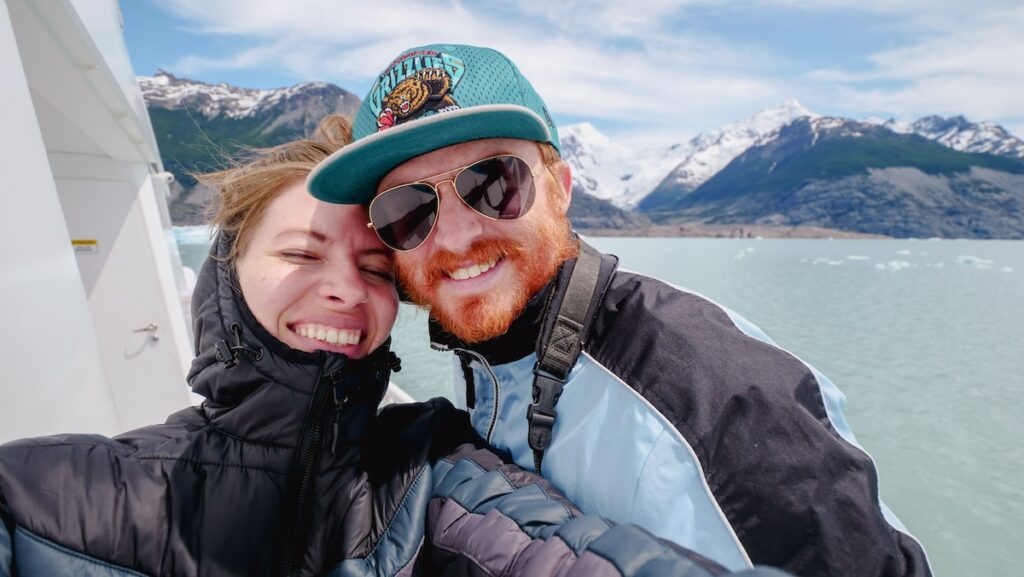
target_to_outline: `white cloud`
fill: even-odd
[[[522,0],[515,4],[515,10],[521,14],[538,17],[563,34],[593,36],[642,38],[665,29],[666,18],[680,14],[689,8],[719,4],[721,0],[647,0],[641,3],[601,0]]]
[[[965,114],[977,120],[1020,116],[1024,96],[1024,6],[978,13],[969,19],[911,45],[876,53],[871,56],[872,68],[866,71],[818,70],[807,75],[807,79],[837,84],[836,92],[843,106],[853,109],[884,111],[897,115],[912,116],[929,113],[950,114]]]
[[[286,2],[275,0],[248,0],[241,3],[236,0],[170,0],[162,4],[178,17],[190,23],[191,29],[205,34],[270,38],[282,37],[317,41],[342,46],[353,46],[378,40],[386,36],[405,37],[430,29],[443,30],[449,26],[458,27],[465,23],[466,12],[457,0],[436,0],[430,3],[415,2],[408,0],[393,0],[384,5],[374,2],[347,2],[327,0],[293,0]]]
[[[192,30],[205,35],[234,37],[248,41],[248,47],[226,55],[193,54],[181,59],[172,71],[184,74],[232,69],[282,68],[303,79],[330,80],[358,93],[366,90],[389,59],[408,47],[440,41],[492,46],[511,56],[557,114],[595,120],[612,119],[637,128],[631,138],[655,132],[663,138],[713,129],[794,96],[824,114],[916,116],[933,113],[963,113],[974,119],[1020,118],[1024,92],[1024,11],[1017,0],[987,0],[980,6],[956,0],[651,0],[640,4],[614,0],[522,0],[518,3],[463,0],[391,0],[387,3],[316,0],[251,0],[243,4],[227,0],[170,0],[164,4]],[[777,47],[755,44],[742,37],[720,37],[701,32],[682,34],[672,28],[674,18],[696,7],[708,11],[723,6],[730,9],[769,8],[806,11],[843,10],[887,15],[894,29],[908,32],[902,46],[873,53],[866,71],[838,68],[792,73],[794,65],[783,60]]]
[[[915,45],[878,53],[872,58],[884,75],[893,78],[923,78],[955,72],[965,72],[987,76],[1003,76],[1020,75],[1024,70],[1024,37],[1020,34],[1024,27],[1024,4],[1015,9],[990,12],[966,26],[957,26]]]
[[[407,0],[391,0],[385,13],[372,4],[324,2],[304,0],[287,3],[269,0],[255,0],[240,11],[236,2],[177,0],[169,4],[174,14],[188,22],[190,29],[202,34],[252,38],[255,45],[237,53],[217,56],[189,55],[173,67],[184,74],[223,69],[283,67],[300,77],[332,80],[358,91],[353,79],[368,87],[373,76],[402,49],[438,40],[492,46],[508,54],[517,63],[555,112],[596,119],[606,118],[634,120],[641,126],[676,127],[729,120],[748,114],[752,94],[772,103],[787,96],[774,88],[775,82],[756,73],[771,61],[764,53],[715,38],[679,37],[662,28],[663,16],[695,1],[668,0],[655,2],[641,10],[611,2],[530,3],[512,12],[469,7],[454,0],[436,2],[428,6]],[[642,40],[625,47],[608,47],[608,37],[629,31]]]
[[[185,75],[201,73],[210,70],[233,70],[257,67],[272,59],[283,49],[287,48],[289,44],[282,41],[268,43],[245,49],[239,52],[220,57],[207,57],[193,54],[180,59],[173,66],[174,72]]]

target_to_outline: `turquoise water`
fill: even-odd
[[[666,279],[700,293],[735,310],[761,327],[777,342],[830,376],[848,396],[847,416],[861,444],[874,456],[880,472],[882,497],[925,546],[937,576],[1020,575],[1024,511],[1024,451],[1017,439],[1024,437],[1017,396],[1024,384],[1024,241],[990,241],[663,239],[593,238],[596,248],[619,255],[621,267]],[[393,335],[405,369],[393,379],[417,398],[451,394],[451,361],[447,354],[428,349],[424,314],[404,307]],[[205,254],[204,244],[181,244],[183,262],[196,268]]]

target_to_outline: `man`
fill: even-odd
[[[876,470],[869,456],[857,445],[840,412],[845,398],[826,377],[773,344],[761,331],[737,315],[694,294],[652,278],[616,270],[616,257],[599,254],[573,236],[566,216],[571,188],[570,168],[558,158],[558,133],[543,102],[513,63],[496,51],[468,46],[434,45],[407,50],[386,67],[355,116],[354,143],[322,163],[310,176],[309,189],[318,198],[336,203],[370,203],[371,226],[396,253],[397,274],[409,298],[430,309],[435,347],[454,351],[460,363],[456,386],[479,434],[522,466],[534,466],[587,512],[637,524],[736,570],[754,563],[784,567],[799,575],[930,575],[923,549],[879,500]]]

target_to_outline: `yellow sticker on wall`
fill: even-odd
[[[94,239],[72,239],[71,243],[75,254],[98,254],[98,241]]]

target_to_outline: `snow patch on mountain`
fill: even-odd
[[[682,144],[664,148],[634,149],[615,143],[589,123],[581,123],[560,128],[561,157],[571,166],[574,186],[591,195],[611,202],[621,208],[632,208],[645,196],[676,166],[686,157],[687,150]]]
[[[984,153],[1019,158],[1024,158],[1024,142],[996,124],[988,122],[971,122],[962,116],[945,118],[932,115],[911,122],[892,119],[884,120],[873,118],[866,121],[881,125],[895,132],[903,134],[916,134],[940,143],[955,150],[972,153]]]
[[[806,108],[793,98],[779,106],[760,111],[747,120],[731,124],[719,130],[701,134],[689,141],[690,153],[686,159],[667,175],[663,184],[695,189],[713,176],[739,155],[751,147],[775,137],[779,129],[800,117],[819,118],[819,116]]]
[[[590,194],[609,201],[621,208],[632,209],[657,186],[668,178],[684,186],[695,188],[711,177],[744,151],[766,138],[773,137],[781,127],[800,117],[818,117],[797,101],[791,99],[778,106],[761,111],[744,121],[731,124],[719,130],[698,135],[689,141],[665,148],[631,149],[613,142],[589,123],[571,125],[560,129],[563,159],[572,167],[574,183]]]

